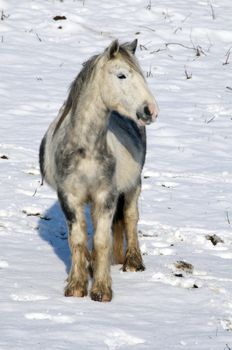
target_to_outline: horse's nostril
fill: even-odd
[[[144,108],[144,112],[146,116],[151,116],[152,114],[148,106],[145,106]]]

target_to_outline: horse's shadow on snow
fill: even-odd
[[[38,228],[40,237],[45,241],[52,247],[54,252],[58,257],[64,264],[66,268],[67,273],[69,272],[71,265],[71,256],[68,241],[68,230],[65,218],[61,208],[59,202],[57,201],[44,213],[40,216]],[[93,232],[92,228],[90,212],[89,208],[87,206],[86,211],[86,217],[87,225],[88,237],[90,240]]]

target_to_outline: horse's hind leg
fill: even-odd
[[[118,220],[113,223],[113,243],[114,257],[114,261],[112,261],[116,264],[123,264],[124,260],[124,223],[122,220]]]
[[[113,223],[113,243],[114,257],[114,261],[112,261],[116,264],[123,264],[124,260],[124,225],[124,213],[123,215],[124,207],[124,202],[125,202],[124,198],[124,194],[123,194],[119,196],[116,209],[114,216]]]
[[[115,208],[115,195],[108,193],[110,194],[102,194],[97,198],[95,200],[93,206],[93,218],[95,230],[94,237],[94,246],[92,256],[93,260],[92,264],[93,268],[93,283],[91,291],[91,299],[97,301],[102,301],[107,302],[112,299],[111,278],[110,273],[110,255],[112,251],[111,240],[111,229],[113,216]]]
[[[137,224],[139,219],[138,204],[138,200],[141,190],[141,186],[138,184],[137,188],[125,194],[124,214],[125,230],[126,231],[127,247],[126,254],[123,266],[123,271],[143,271],[145,268],[142,258],[139,246],[137,232]]]
[[[84,210],[84,206],[76,204],[76,199],[70,195],[68,201],[68,196],[66,196],[60,191],[58,194],[61,205],[62,208],[66,217],[69,228],[69,243],[71,254],[71,258],[72,262],[71,267],[67,281],[68,281],[67,285],[65,288],[65,296],[69,296],[82,297],[87,295],[88,277],[86,260],[88,252],[87,247],[87,237],[85,215]]]

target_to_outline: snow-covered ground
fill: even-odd
[[[228,350],[232,348],[232,132],[232,13],[231,0],[119,0],[115,1],[73,0],[0,0],[0,103],[1,107],[0,128],[0,281],[0,350],[30,349],[101,350],[149,349]],[[140,41],[137,55],[160,107],[160,116],[156,124],[148,127],[148,153],[143,175],[143,189],[140,202],[139,238],[147,270],[142,273],[123,273],[118,265],[112,267],[114,297],[111,303],[96,303],[87,298],[64,298],[63,291],[70,261],[65,223],[55,195],[47,186],[39,187],[38,149],[41,138],[66,97],[68,86],[81,68],[81,63],[90,56],[101,51],[116,37],[122,42],[136,38]],[[66,16],[66,20],[54,21],[56,15]]]

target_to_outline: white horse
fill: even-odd
[[[92,57],[84,64],[83,68],[71,85],[69,96],[60,111],[58,116],[50,126],[41,143],[40,150],[40,165],[42,176],[57,192],[60,203],[66,218],[69,229],[69,242],[72,258],[72,264],[65,290],[65,295],[82,297],[87,295],[88,279],[88,261],[91,262],[93,277],[91,292],[91,299],[99,301],[110,301],[112,297],[110,266],[112,252],[111,245],[111,233],[113,229],[115,262],[122,263],[124,271],[131,270],[136,271],[144,269],[137,236],[138,208],[138,199],[141,187],[141,173],[145,158],[146,148],[145,125],[154,121],[157,117],[158,109],[154,98],[149,90],[138,63],[134,55],[138,40],[121,45],[115,40],[103,53]],[[93,250],[90,255],[87,246],[86,220],[84,210],[86,202],[91,204],[91,212],[94,229]],[[127,249],[124,253],[124,232],[126,237]]]

